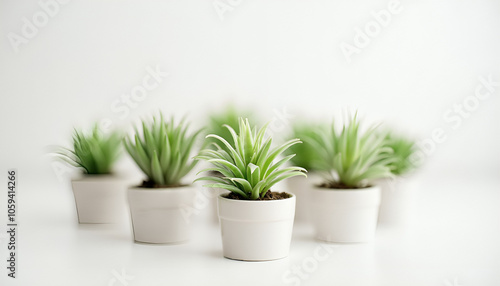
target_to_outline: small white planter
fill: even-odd
[[[128,189],[128,198],[134,236],[135,241],[147,243],[177,243],[189,240],[190,236],[190,220],[189,213],[192,209],[196,188],[192,186],[186,186],[174,188],[146,188],[136,187]]]
[[[411,224],[414,218],[414,213],[416,190],[416,186],[415,182],[412,178],[402,177],[397,177],[393,179],[378,180],[377,184],[381,187],[381,201],[378,221],[379,225],[396,226],[403,226]]]
[[[76,205],[79,223],[115,223],[124,222],[126,218],[126,199],[125,194],[127,187],[127,181],[119,177],[111,175],[85,175],[71,180]]]
[[[295,223],[302,223],[309,222],[311,216],[309,206],[310,208],[310,201],[309,203],[311,193],[315,186],[321,183],[322,178],[319,174],[311,172],[307,174],[307,177],[301,176],[297,176],[286,179],[287,189],[296,196],[296,204],[295,219]]]
[[[316,230],[316,238],[328,242],[345,242],[349,243],[358,242],[367,242],[372,240],[374,236],[376,228],[380,201],[380,188],[376,186],[360,189],[340,189],[316,188],[312,191],[311,200],[312,219]]]
[[[292,233],[296,199],[293,195],[289,198],[281,200],[257,201],[227,199],[222,195],[218,197],[218,209],[220,221],[224,257],[232,259],[250,261],[263,261],[279,259],[288,256]]]

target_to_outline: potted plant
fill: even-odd
[[[290,163],[296,166],[302,167],[308,171],[307,177],[301,176],[296,176],[291,178],[286,181],[288,190],[296,196],[296,201],[295,222],[306,222],[310,220],[309,203],[309,196],[314,185],[321,183],[321,177],[316,168],[315,162],[320,159],[313,145],[306,141],[301,144],[297,144],[292,146],[287,150],[286,154],[296,154],[293,158],[290,159]],[[326,130],[326,126],[319,124],[299,122],[295,122],[292,126],[292,130],[290,138],[312,138],[317,136]]]
[[[197,162],[190,157],[197,137],[201,130],[188,134],[188,124],[183,120],[178,123],[172,118],[166,121],[161,113],[159,118],[154,116],[152,122],[142,122],[142,135],[137,129],[133,138],[125,137],[124,144],[127,151],[138,166],[147,177],[140,186],[128,188],[128,198],[134,236],[134,241],[149,243],[176,243],[188,240],[190,236],[189,220],[186,216],[186,210],[192,208],[195,192],[195,187],[182,183],[183,177],[190,172]]]
[[[253,121],[252,111],[246,110],[241,110],[232,105],[228,105],[221,111],[217,111],[208,115],[208,122],[204,130],[205,135],[214,134],[219,136],[228,142],[232,142],[232,136],[229,130],[224,125],[230,126],[232,128],[237,132],[239,131],[239,117],[249,118],[250,121]],[[225,191],[219,188],[207,188],[208,196],[210,199],[210,212],[212,219],[216,222],[218,221],[217,208],[217,197]],[[207,137],[204,142],[205,147],[213,150],[217,150],[214,144],[220,142],[216,139],[211,137]],[[207,173],[212,176],[222,177],[222,174],[216,171],[211,171]],[[230,152],[225,145],[220,145],[218,146],[228,153]]]
[[[261,261],[279,259],[288,255],[293,225],[295,206],[295,195],[285,192],[275,192],[270,189],[277,183],[287,178],[305,174],[306,170],[300,167],[281,167],[295,155],[289,155],[275,162],[279,155],[292,145],[300,143],[300,139],[293,139],[278,147],[272,148],[272,138],[265,138],[267,124],[259,130],[251,128],[248,120],[239,119],[239,132],[226,125],[232,136],[233,145],[218,135],[212,134],[207,136],[217,139],[229,152],[216,143],[217,150],[203,149],[196,158],[208,161],[213,166],[202,171],[216,171],[222,174],[222,177],[209,176],[197,178],[197,180],[205,180],[215,182],[204,186],[224,189],[231,192],[218,196],[218,212],[220,221],[224,256],[232,259],[250,261]]]
[[[123,179],[113,174],[112,169],[120,154],[120,147],[122,136],[116,131],[108,134],[104,134],[96,123],[91,133],[85,133],[80,130],[74,130],[72,141],[73,148],[68,148],[60,147],[56,155],[61,159],[73,166],[82,170],[81,175],[71,180],[76,206],[78,219],[79,223],[116,223],[122,221],[126,214],[125,199],[126,181]]]
[[[381,188],[381,200],[378,223],[380,224],[393,225],[403,225],[410,222],[412,213],[416,188],[416,184],[411,175],[416,168],[418,162],[414,162],[413,157],[416,153],[418,149],[415,141],[392,132],[385,133],[385,145],[393,150],[391,155],[393,159],[388,166],[394,176],[378,181]]]
[[[326,181],[314,189],[311,194],[311,202],[312,218],[316,231],[316,239],[332,242],[363,242],[370,241],[373,237],[376,229],[380,198],[380,187],[370,184],[376,179],[392,176],[389,166],[391,149],[384,145],[384,137],[376,136],[374,126],[363,133],[360,129],[360,125],[355,114],[339,133],[332,122],[330,130],[315,137],[304,139],[314,145],[321,160],[317,160],[317,167],[325,174]]]

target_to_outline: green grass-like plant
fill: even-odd
[[[175,122],[173,117],[167,122],[161,113],[159,118],[154,115],[152,123],[142,122],[142,134],[136,129],[133,139],[127,137],[124,141],[124,145],[127,151],[139,167],[149,179],[143,183],[143,187],[170,187],[179,186],[183,177],[191,171],[197,162],[190,157],[196,140],[201,130],[195,132],[190,134],[187,133],[189,125],[183,119],[178,123]]]
[[[116,131],[105,134],[98,128],[98,124],[95,124],[91,132],[87,134],[80,130],[74,129],[72,138],[73,148],[71,149],[63,147],[60,147],[58,152],[55,153],[59,158],[73,166],[83,169],[83,173],[96,175],[99,174],[110,174],[112,171],[112,167],[119,157],[121,152],[120,143],[121,145],[122,135]]]
[[[282,145],[278,147],[272,148],[272,138],[265,138],[267,124],[259,130],[250,126],[248,119],[239,118],[239,133],[229,126],[224,124],[231,134],[234,144],[230,144],[227,140],[216,134],[211,134],[206,137],[216,139],[227,148],[228,152],[217,143],[213,143],[217,150],[206,149],[202,150],[195,158],[201,160],[205,160],[214,165],[210,168],[205,169],[199,172],[212,171],[220,172],[223,177],[208,176],[196,178],[196,181],[201,180],[211,181],[215,183],[205,185],[205,187],[221,188],[232,192],[244,199],[248,199],[255,200],[264,197],[267,192],[277,183],[287,178],[300,175],[305,175],[306,169],[299,167],[290,167],[282,168],[283,165],[291,159],[294,155],[289,155],[275,162],[279,155],[291,146],[302,142],[298,139],[293,139],[286,142]]]
[[[410,159],[418,150],[417,146],[415,141],[391,132],[388,132],[385,136],[385,145],[393,150],[391,157],[394,159],[390,162],[389,167],[392,173],[397,176],[403,175],[408,173],[414,170],[418,166]]]
[[[319,153],[315,150],[315,146],[306,141],[301,144],[296,144],[290,147],[286,152],[288,154],[297,154],[289,161],[294,165],[302,167],[306,169],[310,172],[315,171],[317,168],[316,163],[319,159]],[[297,122],[293,124],[292,129],[291,138],[314,138],[319,139],[318,135],[327,130],[326,126],[319,124]]]
[[[391,177],[392,175],[389,165],[393,160],[391,156],[392,149],[384,145],[384,137],[378,136],[375,132],[377,127],[372,127],[363,133],[360,129],[360,124],[356,115],[350,118],[348,124],[344,124],[342,129],[339,133],[332,122],[330,131],[325,133],[319,134],[315,137],[307,137],[304,140],[314,145],[321,160],[316,161],[318,168],[326,174],[327,184],[324,185],[331,188],[362,188],[368,186],[370,181],[379,178]]]

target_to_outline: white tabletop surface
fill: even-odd
[[[485,175],[476,177],[450,176],[443,178],[428,176],[421,177],[414,223],[401,227],[378,228],[374,242],[365,244],[324,244],[314,240],[312,227],[296,223],[289,258],[267,262],[241,262],[223,258],[219,227],[210,217],[210,208],[205,209],[195,218],[193,236],[189,243],[177,245],[152,245],[133,243],[130,226],[127,222],[117,225],[78,225],[72,195],[68,184],[55,183],[38,185],[31,181],[19,185],[19,250],[17,280],[7,278],[5,266],[0,268],[0,285],[245,285],[400,285],[473,286],[500,285],[500,179]],[[0,254],[3,262],[7,257],[4,223],[2,225]],[[320,260],[315,253],[321,253]]]

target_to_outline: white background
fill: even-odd
[[[0,92],[1,169],[15,168],[19,170],[25,205],[34,207],[23,209],[26,221],[39,216],[51,221],[50,226],[26,230],[32,237],[43,236],[43,244],[31,244],[33,252],[22,251],[26,261],[34,258],[37,248],[43,256],[49,256],[44,247],[57,253],[63,249],[49,247],[48,227],[74,226],[73,207],[66,178],[58,179],[46,154],[51,144],[68,144],[73,126],[88,127],[93,121],[108,118],[117,126],[126,127],[160,109],[166,114],[187,115],[200,127],[206,114],[223,107],[230,101],[242,107],[252,107],[265,121],[275,119],[285,108],[295,121],[310,118],[330,120],[331,115],[345,109],[358,109],[367,122],[382,121],[422,140],[430,139],[435,129],[442,129],[446,137],[443,143],[437,143],[422,171],[423,185],[430,188],[421,195],[442,191],[441,200],[454,199],[453,185],[462,188],[464,204],[436,206],[432,215],[448,215],[451,224],[460,227],[460,215],[465,209],[478,214],[476,224],[495,225],[496,232],[487,232],[498,239],[499,213],[480,213],[490,204],[500,202],[497,195],[500,169],[499,87],[464,118],[457,128],[443,119],[444,114],[469,97],[473,97],[482,77],[500,81],[500,1],[401,1],[402,12],[392,15],[389,24],[348,62],[340,47],[342,43],[353,45],[357,28],[362,29],[374,19],[372,13],[387,8],[389,1],[230,1],[232,9],[220,16],[211,1],[72,1],[62,6],[27,42],[16,47],[11,43],[12,33],[23,36],[24,17],[33,23],[33,16],[43,10],[37,1],[1,0],[0,5]],[[139,85],[148,73],[146,67],[157,67],[170,74],[123,118],[112,110],[112,104]],[[491,269],[499,269],[499,247],[492,243],[478,245],[484,272],[471,275],[468,285],[497,285],[500,279]],[[55,275],[91,275],[94,270],[66,269],[63,262],[56,270],[42,264],[37,266]],[[448,272],[439,273],[440,264],[435,266],[432,278],[440,284]],[[131,172],[137,172],[125,158],[121,166]],[[105,277],[116,266],[104,264]],[[44,204],[61,207],[58,211],[43,208]],[[459,253],[464,244],[449,243]],[[454,270],[457,276],[466,269],[458,265]],[[46,273],[41,282],[49,283],[51,275]],[[449,261],[469,260],[466,255]],[[425,205],[434,198],[422,196]],[[478,237],[470,233],[470,244]],[[467,206],[466,202],[471,199],[477,203]],[[74,239],[82,239],[77,229]],[[27,264],[23,276],[30,275]],[[86,282],[100,286],[106,282]],[[69,216],[54,221],[60,214]],[[211,266],[199,262],[199,268]],[[407,270],[416,268],[407,262]],[[1,210],[5,214],[3,196]],[[421,243],[433,244],[431,239]],[[444,235],[439,241],[448,241]]]

